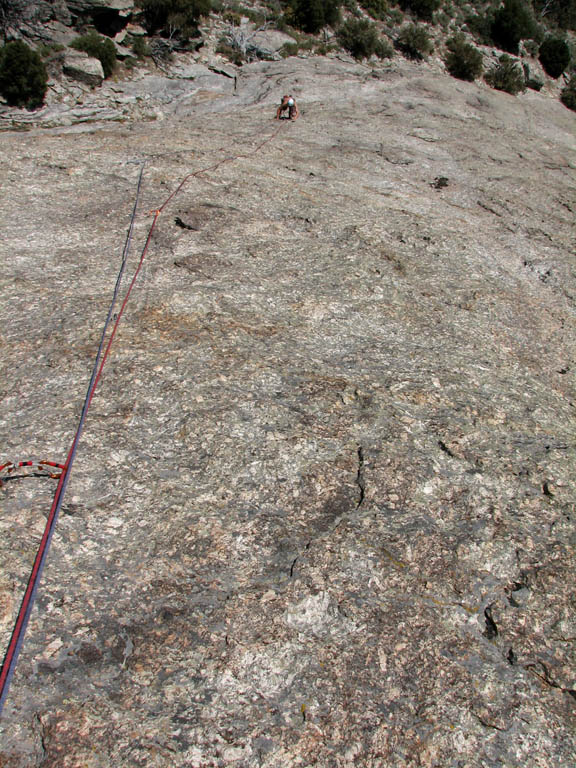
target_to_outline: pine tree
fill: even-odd
[[[10,106],[25,107],[32,110],[42,106],[47,87],[47,74],[45,66],[39,54],[31,49],[20,40],[9,42],[0,52],[0,92]]]

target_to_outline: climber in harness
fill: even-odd
[[[280,105],[277,110],[275,119],[282,119],[283,117],[295,121],[299,116],[299,109],[292,95],[283,95]],[[287,116],[282,115],[285,111],[289,112]]]

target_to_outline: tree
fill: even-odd
[[[290,4],[292,12],[291,16],[296,26],[304,31],[312,34],[316,33],[326,26],[333,26],[337,24],[340,18],[340,8],[341,0],[291,0]]]
[[[209,14],[211,9],[211,0],[137,0],[144,13],[145,23],[149,33],[158,32],[171,36],[177,33],[186,37],[193,35],[197,30],[197,24],[200,18]]]
[[[419,19],[430,22],[433,17],[433,13],[441,6],[441,0],[401,0],[401,5],[403,9],[411,12]]]
[[[448,52],[445,58],[445,63],[449,73],[454,77],[465,80],[473,81],[482,74],[483,66],[482,55],[479,50],[472,45],[467,43],[463,35],[456,35],[448,40],[446,44]]]
[[[388,4],[387,0],[358,0],[360,6],[373,18],[383,20],[386,16],[388,9]]]
[[[492,39],[501,49],[517,55],[520,41],[525,38],[531,38],[536,32],[536,26],[532,10],[521,0],[504,0],[504,5],[495,13],[491,28]]]
[[[408,57],[420,61],[426,58],[432,52],[434,47],[426,28],[420,25],[411,24],[402,28],[398,36],[396,43],[397,47]]]
[[[338,39],[340,43],[354,58],[359,59],[369,58],[374,54],[381,58],[392,56],[392,50],[379,37],[377,28],[375,24],[366,19],[349,19],[346,23],[341,26],[338,31]]]
[[[20,40],[8,42],[0,52],[0,92],[10,106],[24,107],[31,110],[38,108],[43,104],[46,91],[48,78],[45,66],[39,54],[31,49]]]
[[[566,70],[570,63],[571,59],[570,50],[568,44],[561,38],[550,38],[545,39],[540,48],[539,55],[539,60],[547,74],[554,78],[558,78]]]

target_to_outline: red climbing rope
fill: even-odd
[[[17,469],[36,466],[36,472],[42,472],[43,476],[58,480],[61,474],[50,472],[49,473],[48,468],[57,468],[62,470],[65,469],[64,465],[46,460],[41,460],[37,462],[26,460],[28,461],[12,462],[10,461],[0,465],[0,473],[4,472],[8,475],[14,473]],[[0,489],[3,485],[3,481],[0,478]]]
[[[153,211],[153,218],[139,260],[105,345],[105,339],[111,320],[130,247],[144,168],[143,164],[140,173],[135,201],[126,242],[124,247],[122,263],[117,278],[114,293],[104,325],[98,350],[94,363],[91,378],[85,398],[80,419],[64,465],[47,461],[38,462],[38,467],[48,466],[62,469],[60,476],[55,473],[50,476],[58,477],[58,483],[39,546],[34,561],[25,592],[6,652],[0,673],[0,715],[9,688],[34,602],[36,592],[66,489],[87,413],[110,352],[111,347],[132,291],[144,263],[158,218],[172,199],[180,192],[189,179],[219,168],[226,163],[254,155],[277,136],[282,126],[279,127],[249,152],[226,157],[210,166],[187,174],[172,193],[167,197],[160,207]],[[26,461],[15,464],[9,461],[0,466],[0,472],[5,469],[10,473],[17,467],[33,466],[34,462]]]

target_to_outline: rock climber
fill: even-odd
[[[280,105],[277,110],[275,119],[280,119],[283,117],[283,113],[287,111],[288,113],[287,118],[293,121],[299,117],[299,110],[295,100],[292,95],[283,95]]]

